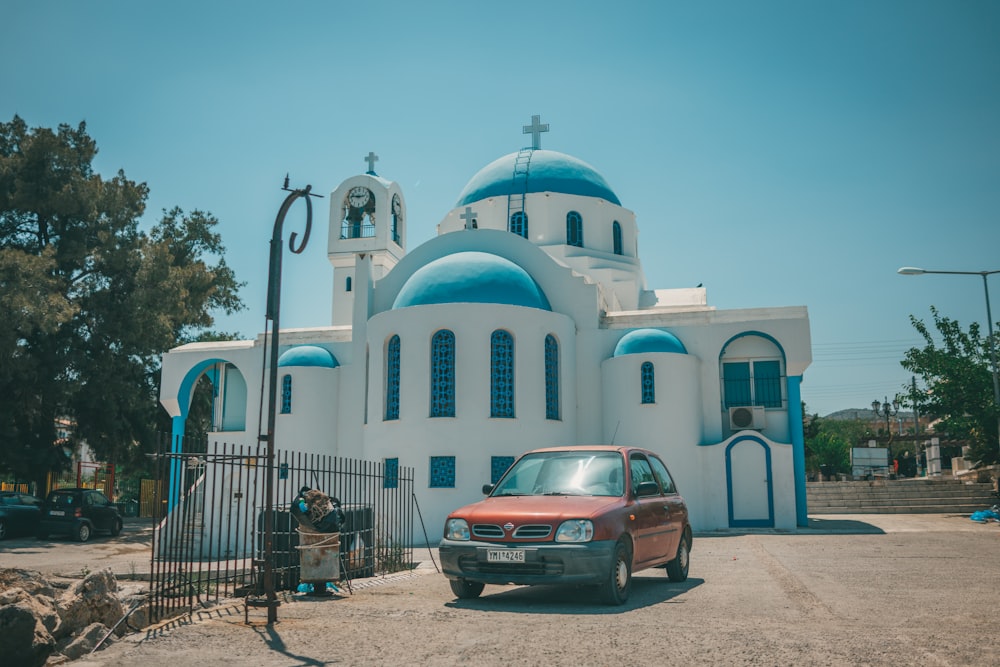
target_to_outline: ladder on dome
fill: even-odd
[[[507,219],[509,228],[512,217],[515,213],[524,213],[524,203],[526,195],[530,161],[533,148],[524,148],[519,151],[515,161],[512,177],[512,191],[508,196],[508,208]],[[526,237],[526,233],[522,231],[521,235]]]

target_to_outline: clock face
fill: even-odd
[[[394,214],[398,216],[401,214],[401,203],[398,195],[394,195],[392,202],[392,209]]]
[[[351,206],[357,208],[362,208],[369,202],[370,194],[367,188],[359,186],[350,190],[348,197]]]

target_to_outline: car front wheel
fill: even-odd
[[[91,536],[91,529],[89,525],[85,523],[81,523],[77,529],[75,537],[80,542],[84,542],[88,541]]]
[[[667,563],[665,568],[670,581],[675,582],[681,582],[686,580],[688,576],[690,552],[690,537],[686,532],[681,539],[675,557]]]
[[[602,597],[607,604],[614,605],[621,605],[628,599],[631,587],[631,554],[626,544],[619,542],[615,548],[611,569],[608,578],[602,586]]]
[[[450,586],[455,596],[460,599],[473,599],[478,598],[484,589],[484,584],[480,582],[476,582],[468,581],[464,580],[449,580]]]

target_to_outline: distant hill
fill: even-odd
[[[869,422],[877,420],[885,421],[884,415],[877,416],[870,408],[866,409],[843,409],[821,417],[824,419],[835,420],[857,420]],[[913,415],[912,411],[901,411],[891,419],[894,421],[900,418],[904,419],[904,423],[913,421]]]

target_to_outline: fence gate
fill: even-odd
[[[153,534],[150,583],[150,621],[155,621],[188,611],[201,604],[260,593],[264,590],[253,561],[263,561],[266,551],[264,542],[266,462],[263,449],[223,443],[199,444],[189,437],[171,451],[169,438],[164,439],[158,459],[159,475],[155,492],[150,492],[164,510]],[[274,479],[272,565],[276,590],[295,590],[299,583],[299,526],[288,508],[303,487],[314,488],[340,500],[346,517],[340,536],[341,578],[353,579],[410,568],[412,561],[414,505],[412,468],[391,468],[388,475],[383,463],[281,451],[275,452]]]

